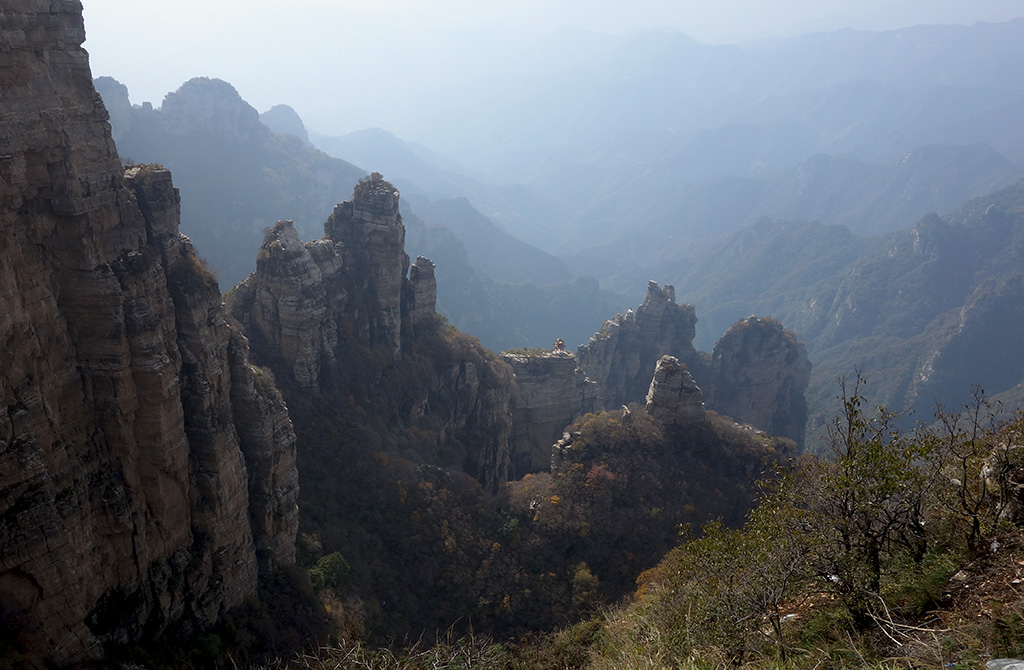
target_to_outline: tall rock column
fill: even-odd
[[[405,230],[399,210],[399,191],[377,173],[357,183],[352,200],[338,205],[325,223],[326,237],[341,245],[344,262],[344,274],[351,298],[347,309],[357,330],[358,338],[368,346],[381,346],[395,359],[401,354],[401,297],[410,259],[404,250]]]
[[[432,327],[435,322],[436,308],[437,288],[434,263],[425,257],[419,255],[409,271],[409,282],[411,293],[410,320],[414,331]]]

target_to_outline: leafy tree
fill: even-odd
[[[843,411],[829,427],[830,460],[808,460],[793,480],[792,500],[806,511],[806,523],[817,544],[811,553],[815,568],[829,589],[843,601],[859,628],[869,623],[872,605],[879,597],[887,561],[897,554],[909,555],[916,563],[923,559],[926,549],[924,504],[931,484],[927,462],[931,445],[905,433],[896,426],[897,415],[879,406],[871,415],[862,408],[863,397],[860,393],[864,380],[859,374],[849,389],[845,379],[840,381]]]

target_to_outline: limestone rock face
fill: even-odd
[[[511,366],[514,373],[516,390],[513,401],[513,423],[515,427],[512,467],[516,477],[548,469],[551,462],[551,446],[561,437],[566,426],[583,414],[596,411],[598,396],[597,384],[587,378],[577,366],[576,357],[568,351],[553,351],[538,355],[527,355],[505,352],[500,357]]]
[[[409,280],[411,291],[411,305],[409,311],[410,320],[414,329],[420,329],[431,326],[435,321],[437,290],[434,263],[429,259],[419,255],[410,269]]]
[[[271,568],[292,561],[296,518],[294,456],[287,415],[272,387],[251,383],[245,341],[225,320],[218,287],[177,229],[178,199],[168,172],[141,166],[125,179],[87,63],[80,3],[13,0],[5,4],[0,77],[0,290],[0,449],[0,600],[29,626],[32,646],[56,664],[99,654],[103,643],[128,643],[173,627],[186,631],[207,625],[255,590],[259,567]],[[267,410],[257,423],[238,425],[260,404]]]
[[[401,300],[409,259],[404,250],[405,230],[399,210],[399,193],[392,185],[376,174],[356,185],[352,200],[339,204],[325,223],[325,237],[340,245],[344,261],[345,278],[350,295],[349,309],[361,341],[369,346],[384,346],[393,358],[401,353]]]
[[[491,490],[507,481],[512,437],[512,375],[507,366],[486,353],[476,340],[453,335],[449,341],[438,330],[435,314],[436,288],[433,262],[421,256],[411,268],[404,250],[404,228],[398,208],[398,191],[376,174],[357,185],[352,200],[338,204],[326,222],[324,238],[303,244],[290,221],[278,222],[266,235],[259,252],[256,271],[237,287],[230,301],[231,314],[244,324],[259,359],[274,369],[289,399],[301,397],[304,407],[314,401],[349,407],[363,400],[373,410],[359,422],[381,422],[378,432],[414,429],[435,434],[447,453],[465,453],[465,460],[457,464]],[[419,455],[430,463],[430,454]]]
[[[303,245],[290,220],[277,223],[267,234],[259,251],[256,271],[236,289],[241,302],[252,303],[248,314],[251,323],[243,319],[277,349],[289,366],[295,382],[302,388],[317,388],[322,366],[332,360],[337,342],[337,320],[346,303],[346,293],[342,287],[325,283],[320,265],[312,258],[315,252],[329,274],[335,275],[344,263],[332,243]]]
[[[660,288],[656,282],[650,281],[644,301],[635,312],[629,311],[606,322],[600,331],[578,349],[579,365],[589,378],[597,382],[600,388],[602,406],[608,408],[639,401],[645,397],[658,360],[664,355],[673,355],[693,369],[700,366],[700,358],[692,344],[697,319],[693,305],[676,305],[674,289],[670,284]]]
[[[703,394],[684,365],[672,356],[663,356],[658,362],[646,399],[646,413],[664,423],[680,427],[704,421],[704,409]]]
[[[281,358],[290,371],[289,379],[302,388],[319,390],[323,372],[331,370],[342,328],[351,333],[360,345],[373,349],[382,349],[390,362],[401,356],[403,305],[420,326],[434,322],[434,305],[429,296],[437,296],[432,263],[424,257],[413,273],[415,284],[404,278],[410,262],[404,251],[404,229],[398,209],[398,193],[389,182],[365,180],[356,190],[353,199],[339,204],[325,223],[325,238],[303,244],[291,221],[280,221],[266,234],[258,254],[256,271],[237,287],[231,308],[235,317],[269,346],[263,349],[270,359]]]
[[[809,382],[811,365],[804,347],[792,332],[787,330],[776,319],[751,317],[737,321],[714,346],[707,400],[708,406],[717,412],[728,415],[738,422],[750,424],[777,436],[789,437],[802,445],[807,418],[807,408],[804,393]]]

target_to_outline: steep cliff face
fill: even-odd
[[[420,430],[419,458],[435,464],[463,468],[491,490],[507,480],[511,434],[511,370],[485,352],[479,344],[444,328],[435,317],[436,285],[433,262],[420,256],[406,278],[410,260],[404,251],[404,231],[395,187],[376,174],[359,183],[351,200],[338,204],[324,225],[324,239],[302,244],[291,222],[281,221],[268,231],[259,252],[256,271],[236,288],[230,302],[232,314],[246,326],[261,360],[270,365],[301,407],[330,398],[344,403],[343,407],[362,406],[360,426],[375,425],[379,432],[398,436],[409,430]],[[310,422],[350,420],[344,409],[333,418],[309,415]],[[428,429],[434,438],[422,440]],[[439,462],[436,453],[448,452]]]
[[[708,406],[740,422],[751,424],[776,436],[790,437],[802,446],[807,418],[807,406],[804,396],[810,377],[811,366],[804,346],[775,319],[751,316],[734,324],[716,344],[713,352],[707,399]]]
[[[102,646],[153,637],[172,626],[187,630],[213,623],[219,615],[255,590],[257,573],[293,560],[297,494],[292,431],[285,409],[272,386],[255,383],[244,338],[225,321],[217,286],[177,228],[178,199],[167,172],[139,167],[126,180],[89,73],[80,4],[13,1],[4,8],[5,34],[0,54],[10,66],[0,71],[0,247],[0,400],[6,410],[0,418],[0,603],[24,623],[27,644],[57,662],[100,654]]]
[[[399,193],[393,186],[375,173],[371,178],[358,182],[353,199],[339,204],[324,224],[325,237],[339,244],[344,260],[344,271],[349,297],[347,312],[361,342],[369,346],[382,346],[393,358],[401,354],[402,291],[410,260],[404,249],[405,231],[399,209]]]
[[[504,352],[500,357],[511,366],[515,376],[515,394],[513,398],[513,421],[515,432],[512,461],[513,471],[516,476],[546,470],[550,467],[552,445],[561,437],[566,426],[581,415],[597,410],[598,391],[597,384],[586,377],[577,366],[576,356],[567,351],[552,351],[532,355]]]
[[[644,301],[633,314],[631,310],[606,322],[600,331],[593,336],[588,343],[578,348],[579,364],[588,377],[599,384],[602,406],[610,408],[642,400],[647,391],[658,360],[664,355],[673,355],[692,369],[702,368],[701,359],[692,344],[697,320],[693,304],[676,305],[674,289],[670,284],[660,288],[656,282],[650,281]]]

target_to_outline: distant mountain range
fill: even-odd
[[[236,247],[258,245],[259,231],[276,217],[295,219],[299,233],[308,238],[362,170],[383,172],[403,193],[410,253],[430,256],[438,265],[438,306],[460,328],[494,348],[547,344],[562,336],[571,345],[581,342],[615,312],[637,303],[649,279],[675,284],[680,301],[695,304],[699,323],[695,345],[709,349],[712,337],[750,313],[776,316],[806,342],[815,365],[809,395],[813,423],[831,410],[834,376],[858,368],[875,375],[875,400],[922,410],[934,400],[955,403],[973,382],[1015,398],[1019,375],[1015,351],[1006,348],[1014,322],[991,327],[997,313],[1015,314],[1014,257],[1021,162],[1024,161],[1024,84],[1006,74],[1024,66],[1024,20],[970,27],[922,27],[884,33],[845,31],[741,46],[702,46],[678,33],[642,33],[625,38],[568,36],[539,46],[517,73],[449,92],[443,124],[424,101],[417,137],[435,149],[376,128],[335,138],[308,132],[308,140],[336,159],[307,147],[307,133],[297,114],[283,105],[258,116],[227,84],[195,79],[170,96],[160,110],[130,107],[126,92],[98,80],[122,151],[136,160],[156,160],[173,168],[187,208],[182,223],[230,284],[248,270],[218,257]],[[188,124],[205,115],[222,136]],[[202,138],[194,147],[173,133],[185,129]],[[978,208],[993,204],[1001,229]],[[240,152],[243,140],[271,153]],[[258,196],[245,196],[242,182],[257,184]],[[236,257],[250,264],[253,252],[239,248]],[[242,212],[241,221],[218,212]]]
[[[808,399],[813,412],[809,430],[832,413],[836,377],[860,369],[870,381],[867,391],[872,401],[918,411],[915,419],[928,420],[936,402],[955,408],[965,401],[972,385],[982,385],[988,394],[1015,406],[1024,398],[1024,355],[1019,346],[1024,336],[1024,181],[972,200],[947,216],[927,215],[912,228],[882,237],[858,238],[843,227],[817,223],[764,221],[735,233],[724,242],[698,254],[666,260],[661,267],[681,270],[670,276],[680,294],[695,303],[703,322],[698,326],[698,347],[723,325],[750,313],[772,314],[794,329],[806,343],[814,365]]]

